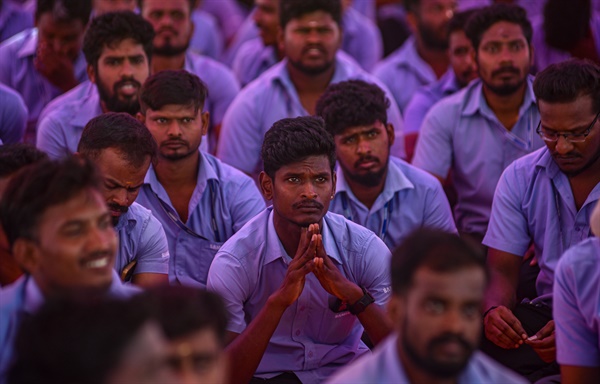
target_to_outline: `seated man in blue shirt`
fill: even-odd
[[[556,334],[557,360],[560,365],[562,382],[567,383],[595,383],[600,376],[600,313],[597,306],[600,300],[600,203],[598,203],[590,219],[591,229],[596,236],[583,241],[571,248],[563,254],[557,266],[553,290],[553,315],[555,320]]]
[[[392,284],[392,295],[388,307],[396,332],[378,347],[371,356],[367,356],[343,369],[331,379],[329,383],[477,383],[526,383],[526,380],[476,350],[481,334],[481,316],[479,310],[483,300],[488,278],[483,254],[471,244],[457,237],[443,232],[428,230],[419,230],[412,234],[394,251],[391,264]]]
[[[52,158],[60,158],[75,152],[83,129],[89,120],[106,112],[125,112],[135,115],[139,110],[138,92],[149,74],[152,49],[152,41],[154,34],[152,26],[141,17],[131,12],[118,12],[105,14],[94,18],[85,35],[83,49],[87,63],[87,71],[90,81],[82,84],[68,93],[61,96],[49,104],[40,117],[37,139],[37,146],[46,152]]]
[[[228,329],[232,340],[227,349],[234,368],[232,382],[249,382],[253,376],[266,382],[320,383],[342,365],[370,351],[361,340],[363,329],[375,344],[388,335],[390,328],[382,308],[389,296],[390,284],[388,269],[390,252],[383,242],[370,231],[336,214],[326,212],[335,193],[335,148],[333,139],[325,129],[323,120],[314,116],[278,120],[266,134],[261,153],[265,171],[259,175],[263,196],[274,204],[249,222],[220,249],[209,271],[208,288],[223,296],[231,317]]]
[[[87,300],[99,297],[125,298],[139,291],[133,287],[123,286],[113,268],[117,247],[117,236],[112,224],[110,212],[102,194],[102,179],[90,160],[69,158],[62,162],[43,161],[27,167],[13,177],[4,193],[0,206],[0,219],[7,236],[12,254],[26,274],[13,284],[4,288],[0,295],[0,373],[1,382],[12,357],[13,341],[20,322],[25,315],[34,313],[46,299],[57,297],[75,297]]]
[[[101,171],[104,182],[103,194],[110,210],[113,222],[119,236],[119,248],[114,268],[120,274],[122,279],[141,286],[149,286],[168,282],[169,253],[167,241],[162,225],[149,210],[134,202],[142,186],[152,159],[156,157],[157,147],[152,135],[141,122],[127,114],[110,112],[92,119],[83,130],[78,148],[78,153],[91,159]]]
[[[369,229],[380,237],[391,250],[397,247],[407,235],[417,228],[426,227],[433,227],[452,233],[457,233],[449,204],[439,181],[428,173],[410,165],[402,160],[390,155],[390,148],[394,141],[394,129],[387,119],[387,109],[390,103],[385,94],[378,86],[359,80],[352,80],[330,85],[317,103],[316,114],[324,119],[326,128],[334,138],[338,163],[336,193],[329,209]]]
[[[544,148],[513,162],[504,172],[495,191],[489,228],[483,242],[489,248],[488,261],[492,274],[491,285],[486,300],[485,332],[487,340],[485,351],[514,369],[528,376],[532,381],[542,376],[558,372],[558,367],[548,365],[556,360],[555,329],[551,311],[554,274],[559,259],[566,250],[591,236],[589,219],[596,203],[600,198],[600,66],[589,61],[572,60],[551,65],[537,75],[533,86],[538,103],[541,119],[536,130],[546,144]],[[519,280],[519,266],[525,252],[532,242],[540,268],[536,282],[537,296],[529,303],[516,303],[515,290]]]
[[[197,76],[183,70],[165,70],[151,76],[142,87],[140,98],[141,111],[138,117],[147,126],[158,145],[159,150],[156,162],[151,165],[138,199],[139,203],[152,211],[162,224],[167,236],[170,256],[169,281],[204,288],[210,265],[219,247],[249,220],[264,209],[265,204],[253,180],[241,172],[198,149],[209,127],[209,114],[204,108],[208,91],[206,86]]]

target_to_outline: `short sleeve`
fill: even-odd
[[[135,270],[135,274],[144,273],[155,273],[168,274],[169,270],[169,259],[170,257],[166,235],[161,223],[150,213],[148,219],[144,224],[144,228],[140,235],[139,241],[140,243],[137,256],[138,261]]]
[[[452,164],[453,154],[453,133],[452,125],[458,122],[454,120],[454,116],[449,116],[446,109],[437,104],[427,114],[421,126],[412,164],[430,173],[445,179],[447,176]]]

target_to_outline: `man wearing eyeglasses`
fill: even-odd
[[[532,381],[558,371],[552,311],[552,292],[555,270],[560,257],[567,249],[591,236],[589,219],[596,203],[600,198],[600,125],[598,119],[600,108],[600,66],[588,61],[572,60],[549,66],[538,74],[533,84],[541,119],[537,132],[546,143],[546,147],[517,160],[504,171],[495,193],[489,227],[483,243],[489,247],[488,260],[492,278],[485,304],[484,327],[487,341],[483,349],[496,358],[525,375]],[[541,269],[536,282],[537,297],[527,302],[515,303],[515,293],[522,256],[532,242]]]

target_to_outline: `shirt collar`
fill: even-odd
[[[31,28],[28,32],[24,37],[25,41],[21,47],[17,52],[17,56],[19,59],[30,56],[34,56],[36,52],[37,48],[38,38],[38,32],[37,28]]]
[[[404,189],[414,189],[414,184],[409,180],[396,163],[396,161],[400,160],[390,156],[388,164],[388,171],[383,191],[377,198],[371,210],[377,210],[394,197],[395,194]],[[339,193],[345,193],[355,202],[361,204],[351,190],[344,177],[342,169],[338,163],[337,168],[336,196]]]
[[[485,115],[493,115],[493,113],[488,105],[483,93],[483,84],[480,78],[471,82],[466,88],[466,100],[462,111],[462,115],[465,116],[473,115],[477,113]],[[520,108],[519,115],[522,116],[531,105],[536,106],[536,101],[533,89],[533,76],[528,75],[526,82],[525,94],[523,102]]]
[[[537,161],[536,161],[534,166],[537,168],[545,169],[546,172],[549,178],[553,179],[557,176],[562,173],[560,169],[552,157],[547,147],[541,149],[542,152]]]
[[[273,216],[274,214],[272,206],[267,208],[268,214],[265,254],[265,265],[281,258],[288,266],[294,255],[288,255],[280,240],[274,227]],[[339,263],[337,264],[343,264],[342,260],[335,245],[335,239],[333,231],[327,223],[327,217],[328,213],[327,212],[322,221],[321,233],[323,238],[323,242],[326,254]]]
[[[450,68],[442,77],[440,80],[440,89],[444,95],[448,95],[452,94],[462,88],[459,85],[454,71]]]
[[[96,117],[104,113],[103,112],[100,103],[99,93],[96,85],[90,82],[89,81],[89,85],[91,89],[79,107],[74,116],[71,121],[74,126],[82,128],[85,127],[88,122],[95,117]]]
[[[132,213],[130,208],[128,211],[124,213],[120,216],[116,226],[115,225],[115,230],[118,232],[124,229],[128,235],[132,233],[131,232],[135,227],[137,220],[136,218]]]
[[[413,35],[406,40],[397,53],[402,59],[397,61],[397,67],[407,67],[411,69],[411,71],[418,75],[420,78],[429,82],[438,79],[430,65],[423,60],[418,54],[416,46],[416,40]]]
[[[44,297],[39,287],[32,276],[27,276],[25,284],[25,294],[23,306],[23,310],[27,313],[32,314],[38,310],[42,306],[45,301]]]

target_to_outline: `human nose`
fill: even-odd
[[[169,137],[181,137],[182,133],[181,127],[177,121],[174,120],[169,123],[167,130],[167,133]]]
[[[128,196],[129,198],[128,191],[124,188],[121,188],[117,189],[112,197],[112,200],[116,203],[122,206],[126,206],[128,202]]]
[[[316,190],[312,182],[305,182],[303,188],[302,193],[302,197],[305,198],[312,199],[316,199],[317,195]]]
[[[125,59],[121,68],[121,76],[129,78],[133,76],[133,69],[131,63],[128,59]]]
[[[369,141],[362,138],[358,138],[357,143],[357,154],[362,155],[370,154],[371,150]]]
[[[463,314],[457,310],[447,311],[443,324],[443,328],[444,326],[446,332],[457,334],[462,334],[465,326],[465,322]]]
[[[573,144],[563,135],[559,134],[556,143],[555,150],[560,154],[566,154],[570,152],[573,148]]]

